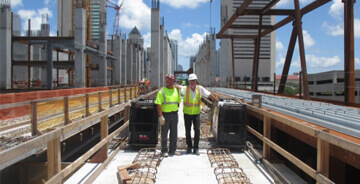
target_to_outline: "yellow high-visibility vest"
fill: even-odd
[[[169,89],[165,87],[158,92],[157,98],[155,102],[155,104],[161,105],[162,111],[163,112],[171,112],[178,111],[178,103],[182,102],[181,101],[180,93],[179,92],[176,88],[170,89]],[[164,94],[166,93],[167,95]],[[170,94],[172,95],[169,95]]]
[[[200,113],[200,107],[201,97],[200,90],[201,90],[199,85],[198,85],[195,90],[196,94],[195,96],[195,100],[194,101],[190,92],[191,89],[188,85],[186,88],[186,92],[184,96],[184,97],[183,106],[184,104],[183,110],[184,114],[193,115],[201,114]]]

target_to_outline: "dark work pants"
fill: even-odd
[[[167,138],[168,132],[170,129],[170,144],[169,151],[170,153],[174,153],[176,151],[177,147],[177,135],[178,117],[178,113],[176,112],[168,113],[164,113],[163,111],[163,115],[165,119],[165,124],[161,126],[161,145],[162,149],[161,150],[163,153],[168,152],[167,145]]]
[[[190,115],[184,114],[185,125],[186,135],[186,143],[188,148],[192,148],[197,149],[199,148],[200,130],[200,114],[194,115]],[[192,146],[191,131],[191,127],[193,123],[194,127],[195,134],[194,141],[194,146]]]

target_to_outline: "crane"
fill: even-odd
[[[118,34],[119,28],[119,20],[120,10],[125,0],[122,0],[121,4],[119,5],[118,5],[115,3],[109,0],[106,1],[110,4],[106,6],[109,7],[110,7],[116,10],[116,13],[114,21],[112,33],[113,35]]]

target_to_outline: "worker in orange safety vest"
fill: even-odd
[[[183,110],[184,114],[185,126],[186,139],[187,149],[186,153],[188,154],[192,152],[197,155],[200,155],[199,150],[200,128],[200,114],[201,108],[200,110],[201,97],[203,96],[206,98],[211,98],[213,101],[218,102],[218,99],[209,91],[200,85],[197,85],[197,76],[194,74],[190,74],[188,80],[190,85],[186,86],[176,86],[181,89],[181,94],[184,94],[183,103]],[[191,132],[191,128],[192,124],[194,127],[195,135],[194,140],[194,144],[192,144]]]

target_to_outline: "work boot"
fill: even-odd
[[[168,153],[170,154],[168,155],[173,156],[175,155],[176,156],[181,155],[181,153],[177,151],[173,152]]]
[[[168,157],[170,155],[166,152],[164,152],[160,155],[162,155],[162,157]]]
[[[190,154],[192,152],[192,148],[187,148],[186,154]]]
[[[199,150],[198,149],[194,149],[194,154],[199,155],[200,155]]]

